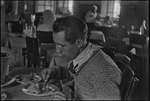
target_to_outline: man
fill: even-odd
[[[101,51],[99,47],[91,44],[86,41],[87,35],[87,29],[88,31],[86,24],[80,19],[74,16],[65,16],[67,17],[59,18],[54,22],[53,27],[53,38],[56,45],[56,51],[62,56],[70,60],[69,65],[67,69],[60,66],[54,66],[54,67],[43,70],[42,75],[46,82],[52,79],[66,79],[66,78],[74,81],[74,88],[73,86],[74,94],[74,99],[85,100],[83,99],[90,100],[97,100],[95,99],[104,100],[120,100],[120,94],[119,87],[121,80],[121,72],[116,65],[112,59],[102,51]],[[63,100],[68,98],[61,92],[55,92],[54,95],[54,99],[59,99]]]

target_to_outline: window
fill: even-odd
[[[46,0],[39,0],[41,1],[38,0],[37,3],[37,10],[35,11],[39,12],[43,12],[43,11],[48,9],[52,11],[56,12],[56,14],[73,14],[73,0],[62,0],[58,1],[60,0],[57,1],[53,0],[55,1],[49,0],[50,1]]]
[[[73,1],[71,0],[67,0],[65,1],[56,1],[56,13],[61,14],[73,14]]]
[[[73,13],[73,2],[74,1],[70,0],[68,4],[69,4],[69,7],[68,8],[72,15]]]
[[[37,10],[37,12],[43,12],[45,10],[49,10],[54,11],[54,1],[49,1],[51,0],[47,1],[49,0],[43,0],[41,1],[37,1],[37,7],[38,5]]]
[[[114,5],[114,10],[113,17],[115,18],[119,18],[120,12],[120,1],[116,0],[115,0]]]

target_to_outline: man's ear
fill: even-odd
[[[79,40],[76,40],[76,45],[79,49],[80,48],[83,46],[83,41],[81,39],[77,39]]]

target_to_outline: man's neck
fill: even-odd
[[[79,54],[78,55],[82,53],[85,49],[87,47],[88,43],[87,41],[84,41],[84,43],[80,50],[79,49]]]

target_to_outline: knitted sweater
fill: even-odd
[[[96,50],[89,60],[83,64],[80,70],[75,74],[69,72],[63,68],[59,67],[57,67],[56,72],[52,74],[54,78],[55,77],[63,79],[67,77],[72,77],[70,76],[71,74],[74,78],[74,81],[75,99],[84,100],[120,100],[120,92],[119,87],[121,80],[121,72],[111,58],[102,51],[100,50]],[[54,74],[58,74],[56,75],[55,76]],[[60,72],[61,71],[63,72]]]
[[[75,93],[75,98],[78,99],[95,100],[120,100],[120,92],[119,87],[121,80],[121,72],[111,59],[111,58],[107,56],[104,52],[100,51],[99,51],[94,54],[93,55],[89,60],[89,61],[82,65],[83,66],[81,70],[74,76],[75,86],[74,85]]]

